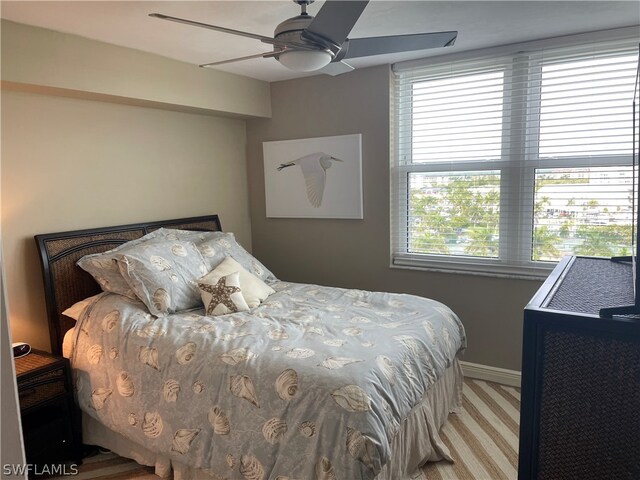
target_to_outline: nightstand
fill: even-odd
[[[68,359],[33,349],[29,355],[15,359],[15,363],[25,449],[27,463],[37,465],[56,465],[69,461],[74,461],[80,465],[82,457],[82,446],[79,411],[75,405],[72,387],[70,365]]]

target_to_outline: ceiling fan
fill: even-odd
[[[307,14],[307,6],[315,0],[292,0],[301,6],[301,14],[285,20],[276,27],[273,38],[265,36],[152,12],[151,17],[255,39],[267,44],[273,45],[273,51],[200,65],[202,67],[210,67],[232,62],[256,58],[275,58],[283,65],[295,71],[319,71],[333,75],[349,72],[354,68],[343,60],[348,59],[450,46],[454,44],[458,31],[437,32],[349,39],[347,37],[365,8],[369,0],[360,1],[326,0],[315,17]]]

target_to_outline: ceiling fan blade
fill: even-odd
[[[362,13],[369,0],[361,1],[357,1],[327,0],[321,8],[309,26],[302,32],[302,36],[312,41],[321,42],[325,42],[329,41],[336,46],[341,46],[349,34]]]
[[[334,62],[330,63],[318,71],[317,73],[327,74],[333,76],[342,75],[340,74],[348,73],[354,70],[355,68],[345,62],[340,61],[338,62]]]
[[[241,57],[208,63],[199,65],[199,67],[206,68],[224,64],[246,60],[257,58],[270,58],[285,52],[287,49],[280,49],[282,50],[273,51]]]
[[[377,55],[421,50],[433,48],[452,46],[457,38],[457,31],[450,31],[446,32],[441,32],[401,35],[350,39],[342,46],[347,52],[339,58],[356,58]]]
[[[313,50],[315,47],[295,42],[288,42],[274,39],[274,38],[242,31],[227,28],[181,18],[166,15],[158,13],[152,13],[148,16],[160,19],[188,25],[212,30],[259,40],[264,43],[270,44],[279,47],[289,47],[306,50]]]
[[[152,13],[148,16],[170,21],[189,25],[208,29],[225,33],[252,38],[272,43],[275,42],[273,38],[251,33],[227,28],[203,23],[186,19],[166,15],[158,13]]]

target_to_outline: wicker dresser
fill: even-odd
[[[75,406],[71,382],[69,363],[67,359],[39,351],[34,350],[29,354],[15,360],[25,450],[27,463],[40,466],[41,471],[43,465],[58,465],[66,461],[73,461],[80,463],[82,456],[82,446],[79,413]]]
[[[552,480],[640,480],[640,319],[624,318],[605,319],[598,316],[599,308],[633,304],[632,266],[603,259],[580,257],[566,257],[556,268],[525,309],[522,379],[519,474],[519,480],[539,479]]]

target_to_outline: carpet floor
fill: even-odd
[[[448,421],[441,431],[441,437],[449,447],[455,463],[443,462],[431,463],[424,467],[422,471],[411,476],[411,480],[515,480],[517,476],[518,440],[520,397],[519,389],[473,379],[465,379],[463,394],[463,409],[459,415],[450,415]],[[86,457],[74,480],[119,480],[123,479],[156,480],[160,478],[154,474],[152,467],[144,467],[133,461],[110,453]]]

